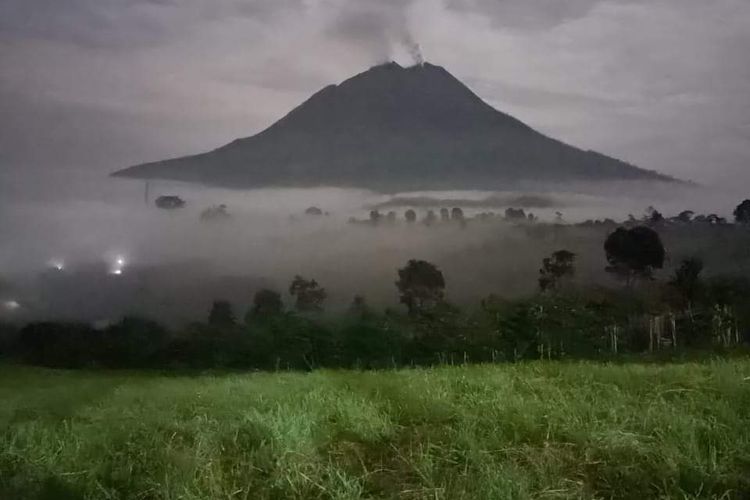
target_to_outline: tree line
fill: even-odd
[[[576,284],[576,254],[562,248],[540,262],[537,294],[520,300],[506,300],[489,295],[475,307],[460,309],[446,300],[447,279],[435,264],[415,258],[396,271],[394,284],[404,309],[373,310],[363,296],[355,296],[344,314],[327,314],[325,308],[328,292],[317,280],[295,275],[287,291],[292,303],[287,307],[279,290],[263,289],[256,292],[244,317],[238,317],[229,301],[215,300],[205,322],[192,324],[176,332],[148,319],[129,317],[101,329],[82,323],[33,322],[20,329],[0,326],[0,354],[25,362],[52,367],[162,368],[311,369],[321,367],[380,368],[440,363],[516,361],[526,359],[605,358],[626,354],[682,349],[728,349],[747,342],[750,325],[750,281],[740,276],[705,276],[703,262],[695,257],[683,260],[669,279],[655,280],[655,273],[664,267],[666,251],[657,230],[645,225],[618,228],[609,234],[603,244],[607,272],[622,283],[618,286],[598,287]],[[750,222],[750,202],[746,202],[747,214]]]

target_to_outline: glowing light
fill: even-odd
[[[3,302],[4,309],[11,310],[11,311],[19,309],[21,307],[19,303],[15,300],[7,300]]]
[[[64,262],[61,260],[51,260],[48,264],[50,267],[58,271],[60,271],[64,270],[65,266]]]
[[[115,275],[122,275],[125,267],[127,263],[125,257],[121,254],[116,255],[112,261],[110,268],[110,274]]]

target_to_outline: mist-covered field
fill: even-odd
[[[549,253],[565,246],[579,254],[579,275],[589,281],[601,280],[605,263],[601,245],[606,235],[601,230],[557,241],[530,238],[526,232],[505,224],[482,224],[472,220],[465,228],[455,224],[405,224],[404,211],[413,207],[420,222],[430,210],[460,206],[469,219],[481,212],[501,213],[510,205],[534,213],[542,222],[554,221],[560,213],[566,223],[609,218],[624,221],[630,213],[639,218],[650,204],[669,216],[686,209],[728,217],[740,196],[687,186],[654,186],[630,184],[602,186],[567,186],[558,190],[534,186],[503,192],[439,192],[384,194],[341,188],[231,190],[156,181],[145,183],[70,171],[47,173],[43,183],[34,170],[4,173],[0,187],[0,296],[5,320],[54,319],[113,320],[125,314],[137,314],[176,324],[203,319],[214,299],[227,299],[242,311],[260,286],[285,291],[295,274],[315,279],[328,290],[330,309],[345,308],[358,293],[379,307],[398,306],[394,272],[411,257],[433,261],[444,271],[448,284],[448,299],[457,304],[474,303],[491,293],[511,297],[533,292],[539,262]],[[350,218],[366,221],[372,208],[397,212],[398,222],[390,225],[350,224]],[[170,211],[157,208],[153,200],[160,195],[178,195],[187,202],[184,208]],[[201,221],[200,215],[206,208],[224,203],[231,217],[227,220]],[[325,214],[311,217],[303,212],[314,205]]]
[[[0,497],[62,499],[139,498],[161,499],[382,498],[429,499],[623,498],[745,498],[750,492],[750,364],[746,359],[677,364],[528,363],[502,366],[485,365],[379,372],[319,371],[308,373],[223,374],[196,376],[163,376],[153,373],[70,372],[0,365],[0,426]]]

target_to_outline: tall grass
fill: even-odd
[[[48,498],[53,499],[101,498],[178,499],[385,498],[428,499],[591,498],[746,498],[750,493],[750,360],[725,360],[667,365],[572,363],[534,363],[498,366],[487,365],[376,372],[333,371],[185,376],[165,376],[143,373],[69,372],[0,365],[0,499]]]

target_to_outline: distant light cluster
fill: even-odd
[[[63,260],[57,259],[53,259],[49,261],[48,266],[53,269],[58,271],[62,271],[65,269],[65,265]]]
[[[114,262],[110,269],[110,274],[117,275],[122,275],[124,271],[126,264],[126,259],[122,255],[118,255],[114,260]]]

